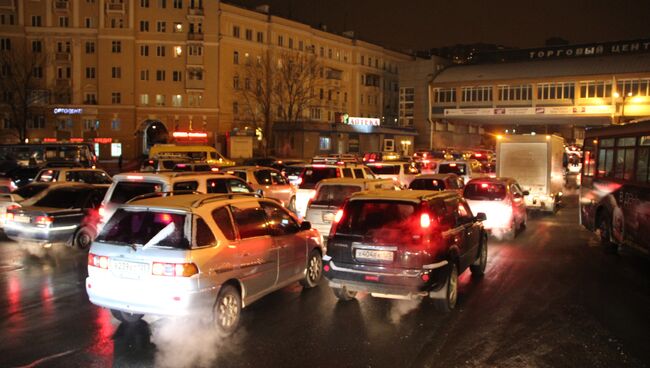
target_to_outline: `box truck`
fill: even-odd
[[[523,190],[530,192],[525,198],[527,208],[554,212],[561,198],[564,185],[564,169],[563,164],[564,138],[554,135],[507,135],[497,137],[497,157],[496,176],[501,177],[510,177],[516,179]]]

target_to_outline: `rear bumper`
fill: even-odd
[[[78,227],[79,226],[72,226],[48,228],[41,228],[16,224],[9,222],[4,227],[4,231],[7,237],[16,241],[24,241],[48,243],[55,243],[68,242],[71,238]]]
[[[324,267],[328,266],[329,270],[324,272],[324,276],[329,280],[330,287],[337,288],[344,287],[352,291],[365,292],[381,296],[411,298],[426,296],[433,291],[438,291],[445,285],[449,271],[449,265],[447,261],[438,262],[420,269],[388,270],[379,271],[367,269],[358,265],[336,264],[330,257],[324,256],[323,260]],[[428,279],[424,282],[423,275],[427,275]]]

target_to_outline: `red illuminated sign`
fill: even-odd
[[[112,143],[112,138],[94,138],[93,141],[95,143],[105,144],[109,144]]]
[[[84,141],[83,138],[70,138],[70,142],[73,143],[82,143]]]
[[[57,139],[55,138],[43,138],[42,142],[45,143],[56,143],[57,141]]]
[[[207,133],[205,132],[191,132],[175,131],[177,132],[173,132],[173,137],[176,138],[181,138],[200,139],[207,138]]]

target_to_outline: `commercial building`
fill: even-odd
[[[303,112],[300,121],[332,123],[341,115],[376,119],[384,126],[400,129],[399,108],[398,64],[410,60],[410,56],[356,39],[351,35],[337,35],[296,22],[271,15],[268,8],[249,10],[216,1],[188,0],[0,0],[0,53],[31,61],[30,105],[26,138],[33,142],[48,140],[73,140],[94,141],[101,160],[123,155],[126,160],[146,154],[151,144],[172,141],[173,137],[187,137],[188,131],[204,133],[200,138],[224,152],[229,134],[257,128],[253,122],[241,119],[241,100],[237,91],[255,82],[244,80],[242,67],[268,52],[275,53],[286,50],[315,55],[322,65],[320,86],[315,101]],[[0,97],[0,141],[17,142],[16,115],[11,113],[10,105],[18,91],[5,90]],[[0,78],[11,77],[10,69],[2,68]],[[374,149],[384,149],[381,139]],[[287,142],[277,142],[276,146],[282,147]],[[339,150],[338,144],[328,150]]]

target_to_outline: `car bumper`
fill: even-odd
[[[10,223],[5,224],[4,229],[6,236],[15,241],[24,241],[48,243],[68,242],[72,236],[78,227],[78,226],[53,227],[51,228],[42,228]]]
[[[323,265],[330,269],[324,272],[324,274],[332,288],[340,288],[344,287],[351,291],[366,292],[375,296],[402,299],[413,299],[428,296],[430,292],[438,291],[445,285],[449,271],[449,265],[446,260],[432,265],[428,265],[421,269],[409,269],[392,272],[366,269],[355,265],[337,264],[327,255],[323,259]]]

